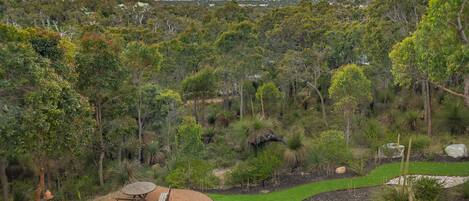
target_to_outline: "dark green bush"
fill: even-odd
[[[386,130],[385,129],[381,124],[380,122],[374,119],[368,119],[370,120],[366,120],[363,130],[354,137],[354,141],[355,141],[359,144],[375,149],[386,142],[384,142]]]
[[[469,199],[469,181],[465,182],[462,186],[462,192],[463,198],[468,199]]]
[[[386,187],[376,193],[375,196],[376,198],[372,200],[381,201],[409,201],[409,193],[407,190],[403,190],[403,188],[399,186],[395,186],[391,187]]]
[[[319,138],[315,142],[315,143],[312,147],[309,152],[309,157],[306,159],[309,165],[320,169],[324,166],[329,166],[333,165],[344,164],[352,158],[352,155],[350,151],[347,147],[345,141],[343,131],[329,130],[321,133]]]
[[[33,196],[34,194],[34,186],[35,186],[32,182],[28,181],[13,181],[12,184],[11,188],[13,196],[13,200],[16,201],[26,201],[33,200],[32,194]]]
[[[443,104],[443,110],[436,115],[440,120],[440,126],[448,132],[455,134],[462,134],[466,131],[469,126],[469,109],[463,105],[465,104],[461,100],[450,97],[445,97]]]
[[[240,163],[231,173],[229,179],[229,183],[234,184],[232,185],[240,184],[242,185],[250,183],[257,183],[265,180],[272,176],[275,171],[281,166],[282,159],[281,156],[275,148],[269,148],[271,149],[266,149],[259,153],[257,157],[250,158],[245,162]]]
[[[432,141],[432,140],[429,136],[425,135],[412,135],[408,137],[400,144],[404,144],[407,145],[410,138],[412,138],[412,153],[414,153],[423,154],[427,148],[431,145]]]
[[[437,180],[435,179],[422,177],[414,181],[413,182],[413,188],[412,188],[415,198],[419,201],[437,201],[441,200],[443,191],[443,187],[441,183]]]

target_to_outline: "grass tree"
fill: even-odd
[[[149,79],[153,78],[154,74],[159,70],[162,58],[156,47],[148,46],[141,42],[132,42],[127,45],[121,56],[123,64],[130,72],[130,82],[136,93],[135,108],[136,108],[138,128],[138,137],[139,141],[138,152],[138,160],[143,162],[143,136],[144,128],[146,123],[145,121],[146,117],[144,108],[145,108],[143,99],[144,99],[143,87]]]
[[[362,69],[358,66],[354,64],[350,64],[341,67],[333,74],[329,90],[329,94],[331,98],[335,101],[335,107],[337,110],[342,112],[345,120],[345,137],[347,145],[349,144],[351,134],[352,120],[354,114],[359,108],[360,104],[365,104],[369,103],[372,99],[371,90],[371,83],[365,75]]]
[[[303,135],[300,133],[294,133],[287,141],[287,147],[285,150],[284,155],[284,159],[287,163],[292,169],[296,168],[301,165],[305,161],[306,153],[306,149],[303,143]]]

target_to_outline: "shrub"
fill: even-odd
[[[467,130],[469,123],[469,109],[463,105],[465,104],[461,100],[450,97],[445,97],[443,104],[443,110],[437,115],[441,120],[440,125],[446,130],[451,133],[456,134],[463,134]]]
[[[275,171],[280,167],[281,163],[281,156],[275,149],[271,148],[270,149],[266,149],[259,153],[257,157],[250,158],[245,162],[240,163],[231,173],[228,181],[232,184],[242,184],[257,183],[265,180],[272,176]]]
[[[466,181],[462,186],[462,194],[463,198],[468,199],[469,199],[469,181]]]
[[[375,199],[372,200],[381,201],[409,201],[409,193],[407,190],[403,190],[403,188],[399,186],[395,186],[391,187],[386,187],[374,194]]]
[[[409,138],[412,138],[412,152],[414,153],[423,154],[427,148],[431,145],[432,141],[430,137],[426,135],[411,135],[403,142],[407,142],[404,144],[407,144]],[[403,144],[405,143],[400,143]]]
[[[437,179],[423,177],[413,181],[413,186],[412,188],[415,198],[420,201],[437,201],[441,199],[443,191],[443,187],[442,185]]]
[[[385,137],[385,130],[379,121],[378,121],[374,119],[369,119],[364,127],[364,128],[361,133],[359,133],[355,139],[356,139],[358,143],[365,145],[371,148],[375,149],[384,143],[382,142]]]
[[[11,188],[13,196],[13,200],[16,201],[26,201],[33,200],[32,194],[33,196],[34,192],[34,185],[32,182],[28,181],[15,181],[13,182],[12,183],[12,188]]]
[[[329,130],[321,133],[319,138],[310,150],[310,156],[308,159],[309,164],[321,168],[323,165],[328,166],[338,164],[343,164],[347,162],[352,156],[351,151],[347,148],[343,132],[334,130]]]
[[[172,187],[177,188],[189,188],[204,189],[211,188],[215,187],[218,182],[218,180],[212,173],[213,166],[206,161],[200,160],[188,160],[190,161],[183,162],[176,165],[175,169],[171,170],[165,179],[168,184]]]

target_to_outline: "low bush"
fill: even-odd
[[[469,181],[466,181],[462,186],[462,194],[463,198],[468,199],[469,199]]]
[[[308,165],[316,168],[323,169],[331,169],[330,165],[331,166],[335,165],[344,164],[352,158],[352,155],[349,149],[347,148],[343,132],[334,130],[329,130],[321,133],[319,137],[312,146],[312,147],[309,151],[309,156],[307,159]]]
[[[229,177],[229,183],[233,185],[237,185],[238,184],[243,185],[253,183],[258,183],[267,179],[271,177],[277,169],[281,166],[282,162],[282,158],[278,150],[273,147],[269,147],[258,154],[258,156],[250,158],[248,160],[237,165],[231,173]]]
[[[425,135],[412,135],[408,137],[406,137],[406,138],[401,144],[407,145],[410,138],[412,138],[412,153],[420,154],[424,154],[427,148],[429,148],[432,143],[432,139],[429,136]]]
[[[437,180],[432,178],[427,178],[423,177],[413,181],[413,183],[412,190],[415,197],[418,201],[437,201],[441,200],[443,192],[443,187],[441,183]]]
[[[394,186],[392,187],[385,187],[382,189],[378,191],[373,194],[374,199],[372,200],[379,201],[410,201],[409,198],[409,192],[405,190],[403,190],[403,188],[398,186]]]
[[[358,133],[357,134],[354,138],[354,139],[358,144],[366,146],[370,148],[374,149],[387,142],[383,142],[386,136],[386,131],[384,127],[382,126],[380,122],[374,119],[369,119],[364,123],[364,127],[362,131]]]
[[[212,188],[216,186],[219,180],[212,174],[213,165],[212,165],[206,161],[200,160],[190,160],[184,162],[178,163],[174,169],[169,172],[165,179],[168,185],[174,188],[188,188],[203,189]]]

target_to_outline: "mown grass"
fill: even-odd
[[[400,163],[392,163],[380,166],[373,170],[367,176],[339,179],[335,179],[309,183],[286,189],[264,194],[242,195],[232,195],[210,194],[209,196],[215,201],[301,201],[307,198],[320,193],[346,189],[376,186],[380,185],[399,175]],[[450,163],[430,162],[411,162],[409,170],[410,174],[440,175],[455,176],[469,176],[469,162]]]

